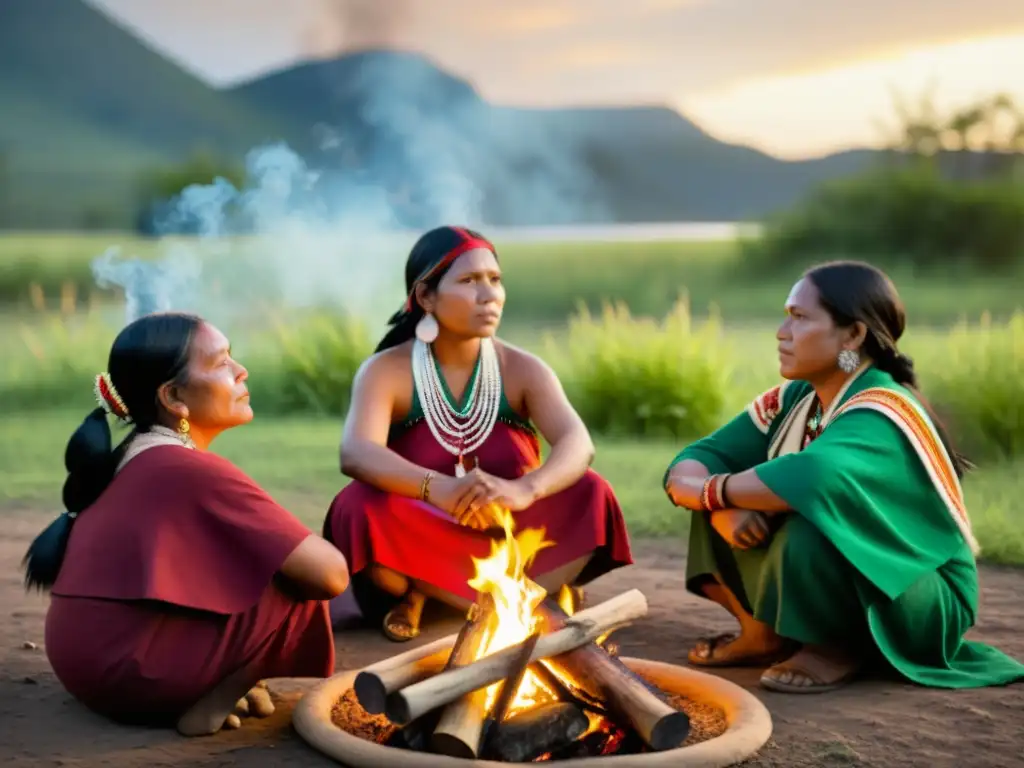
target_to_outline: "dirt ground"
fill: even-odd
[[[301,693],[301,686],[275,685],[279,711],[267,720],[247,720],[241,729],[202,739],[184,739],[175,733],[115,726],[88,712],[63,691],[50,669],[42,645],[47,598],[23,591],[19,563],[27,545],[45,521],[35,513],[0,509],[4,532],[0,544],[0,763],[11,768],[118,766],[125,768],[160,766],[245,766],[251,768],[293,765],[315,768],[336,765],[305,745],[290,727],[290,710]],[[926,690],[887,681],[862,681],[836,692],[804,697],[769,693],[758,687],[756,670],[721,673],[751,690],[765,702],[774,717],[775,736],[748,766],[1024,766],[1024,683],[1005,688],[970,691]],[[598,581],[590,588],[594,599],[604,599],[629,588],[640,588],[649,598],[650,614],[643,622],[616,635],[623,654],[685,664],[687,650],[701,634],[731,628],[724,613],[683,592],[681,547],[638,544],[637,564]],[[984,568],[981,619],[973,637],[991,642],[1019,658],[1024,658],[1024,571]],[[356,668],[396,652],[397,647],[367,629],[338,632],[338,668]],[[450,623],[425,631],[422,642],[455,628]]]

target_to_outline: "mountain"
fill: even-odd
[[[78,208],[87,197],[124,196],[140,169],[172,161],[202,146],[214,152],[238,155],[256,143],[285,134],[287,125],[270,113],[257,113],[210,87],[150,49],[133,34],[81,0],[0,0],[0,149],[7,159],[8,174],[19,177],[18,195],[25,217],[64,201]]]
[[[658,106],[557,109],[526,109],[489,105],[468,83],[445,72],[419,54],[371,50],[324,62],[303,63],[240,85],[230,92],[255,109],[298,116],[308,125],[331,126],[334,146],[344,148],[322,163],[350,175],[360,174],[417,200],[428,199],[439,178],[458,176],[483,194],[486,220],[502,224],[561,224],[593,219],[626,221],[747,219],[791,204],[819,181],[863,168],[873,153],[857,152],[806,162],[785,162],[750,148],[722,143],[673,110]],[[316,147],[304,145],[304,154],[316,156]]]
[[[237,163],[248,149],[283,139],[323,174],[318,183],[339,201],[378,193],[409,225],[460,215],[477,200],[487,221],[497,224],[542,224],[586,221],[743,220],[792,203],[815,183],[862,168],[873,153],[855,152],[807,162],[785,162],[749,148],[722,143],[679,114],[661,106],[572,109],[526,109],[488,104],[467,81],[448,74],[422,55],[390,51],[367,51],[286,68],[227,90],[213,89],[148,47],[131,32],[81,0],[0,0],[0,203],[0,227],[81,226],[85,217],[99,224],[123,226],[133,220],[137,179],[142,171],[178,161],[199,147]]]

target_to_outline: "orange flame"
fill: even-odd
[[[526,571],[540,550],[555,545],[545,538],[546,529],[526,529],[516,535],[514,517],[509,510],[493,506],[491,513],[504,530],[504,540],[492,542],[490,555],[484,559],[473,558],[475,575],[467,583],[478,592],[491,596],[494,607],[490,628],[481,645],[480,657],[489,655],[524,641],[534,631],[538,620],[534,612],[546,595],[546,591],[526,576]],[[507,716],[555,698],[555,694],[531,671],[527,671],[508,709]],[[497,682],[487,689],[487,708],[492,708],[503,683]]]

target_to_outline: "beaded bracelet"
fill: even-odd
[[[429,469],[425,474],[421,484],[420,493],[420,499],[425,502],[429,502],[430,497],[429,488],[431,480],[435,474],[435,472]]]
[[[712,512],[727,508],[728,506],[725,495],[725,484],[730,475],[728,474],[712,474],[705,480],[700,497],[700,503],[702,511]]]

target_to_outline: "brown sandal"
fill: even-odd
[[[383,621],[382,628],[383,634],[391,641],[400,643],[411,641],[420,635],[419,621],[414,625],[410,614],[413,610],[408,595],[402,602],[386,614]]]
[[[731,655],[727,653],[721,656],[715,657],[715,651],[739,638],[738,633],[723,633],[718,635],[700,639],[688,655],[688,662],[694,666],[707,667],[769,667],[792,655],[793,649],[789,642],[785,642],[781,648],[764,651],[741,653]],[[697,655],[702,646],[707,646],[707,655]]]

